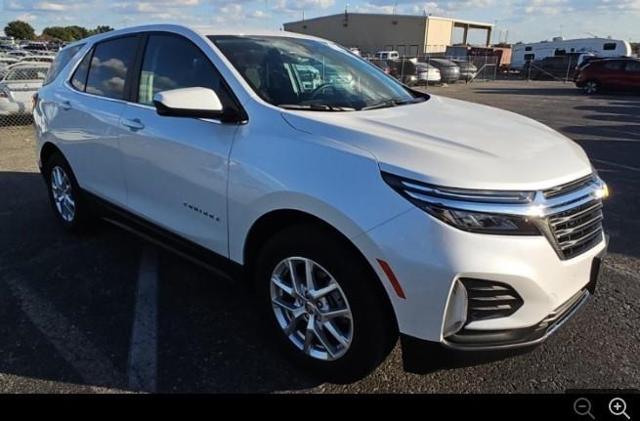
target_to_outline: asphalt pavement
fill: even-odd
[[[78,237],[66,234],[55,223],[48,204],[44,182],[37,171],[32,127],[0,127],[0,242],[0,392],[257,392],[438,392],[442,393],[561,392],[579,389],[609,388],[640,389],[640,156],[640,97],[620,94],[585,97],[571,85],[554,82],[503,81],[429,88],[429,92],[499,107],[532,117],[564,133],[585,148],[596,168],[611,187],[612,196],[605,206],[607,232],[611,235],[610,253],[605,261],[595,297],[579,313],[543,345],[526,354],[473,366],[440,368],[414,374],[403,370],[401,349],[397,346],[384,364],[366,379],[347,385],[326,384],[304,374],[288,362],[270,345],[246,287],[216,279],[215,275],[183,259],[157,248],[109,224],[100,224],[92,233]]]

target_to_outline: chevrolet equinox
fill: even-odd
[[[37,154],[57,220],[69,231],[77,232],[98,216],[144,236],[235,279],[248,279],[257,291],[256,310],[261,312],[275,342],[298,364],[336,379],[356,379],[368,374],[384,360],[399,337],[456,353],[528,347],[542,342],[577,311],[593,292],[607,241],[602,226],[602,202],[608,191],[580,146],[547,126],[514,113],[414,91],[341,46],[322,39],[285,32],[205,35],[178,25],[150,25],[109,32],[68,45],[58,55],[34,101]]]

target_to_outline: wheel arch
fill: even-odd
[[[289,209],[277,209],[264,214],[255,221],[249,230],[243,248],[243,263],[248,273],[252,273],[252,265],[255,261],[261,247],[267,239],[289,227],[297,225],[313,225],[336,237],[349,248],[366,267],[371,279],[376,281],[373,286],[383,301],[384,308],[392,317],[391,322],[397,332],[398,324],[393,304],[376,271],[365,256],[351,239],[331,224],[316,216],[301,210]]]
[[[50,158],[52,156],[56,153],[60,154],[66,161],[66,158],[60,149],[56,145],[51,142],[45,142],[40,149],[39,159],[40,161],[40,167],[43,168],[46,163]]]

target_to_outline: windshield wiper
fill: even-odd
[[[361,111],[384,108],[388,108],[397,106],[423,102],[425,101],[425,98],[412,98],[407,100],[403,99],[402,100],[394,99],[388,99],[372,105],[360,108]]]
[[[276,106],[286,109],[296,110],[319,111],[332,111],[336,112],[343,111],[355,111],[355,108],[334,106],[326,104],[279,104]]]

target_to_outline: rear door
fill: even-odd
[[[181,35],[170,33],[150,33],[146,42],[137,84],[134,88],[132,102],[128,104],[121,118],[121,125],[128,132],[121,143],[128,188],[128,206],[131,211],[160,226],[224,256],[228,255],[227,244],[227,201],[226,194],[229,154],[238,125],[210,119],[160,116],[153,105],[153,95],[159,92],[178,88],[203,87],[215,90],[225,108],[234,101],[219,73],[203,51],[194,43]]]
[[[625,84],[624,80],[626,76],[625,67],[624,61],[618,60],[610,60],[605,62],[600,66],[603,71],[603,75],[601,82],[602,86],[609,88],[618,89],[623,88]]]
[[[96,44],[83,58],[73,73],[72,78],[59,87],[51,104],[44,104],[43,109],[48,110],[47,117],[51,119],[50,129],[57,142],[61,146],[75,173],[82,188],[101,197],[119,205],[124,205],[126,201],[126,192],[121,153],[119,148],[120,138],[125,132],[120,124],[120,117],[124,109],[130,75],[129,70],[133,67],[139,43],[139,36],[130,35],[107,39]]]
[[[640,61],[627,61],[625,69],[625,85],[629,88],[636,90],[640,89]]]

